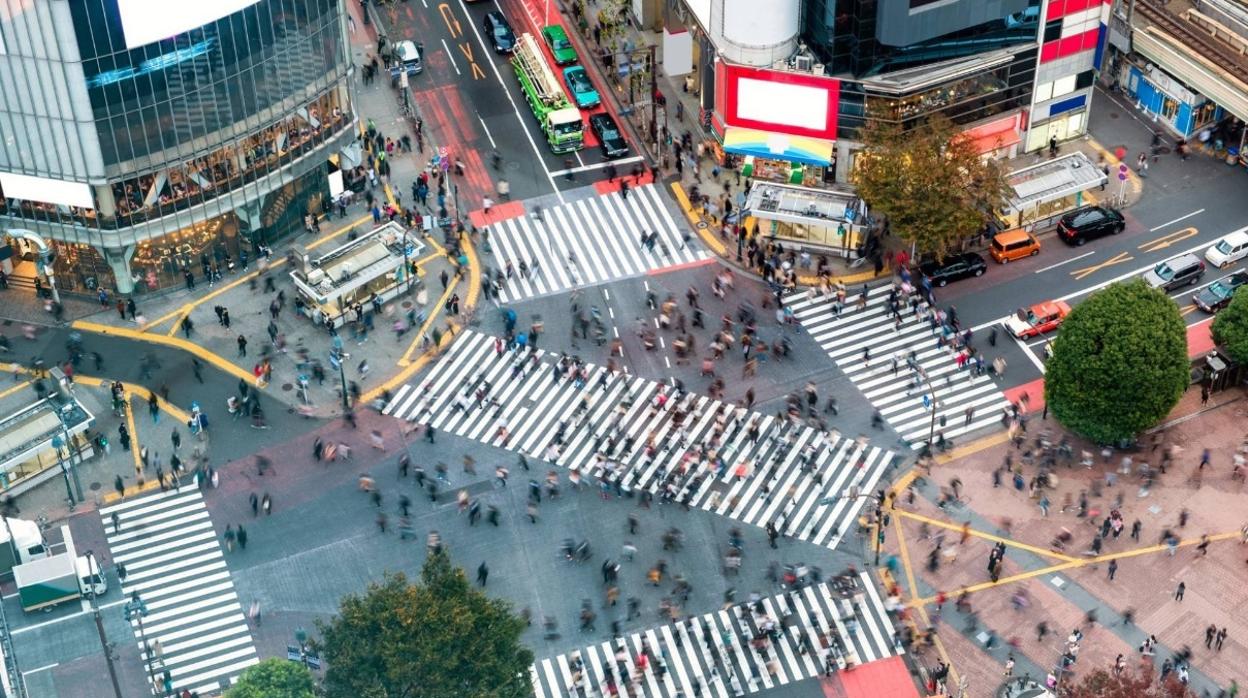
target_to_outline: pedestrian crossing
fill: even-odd
[[[587,364],[582,382],[556,376],[560,356],[539,350],[509,351],[494,337],[465,330],[418,386],[404,384],[382,411],[397,418],[431,425],[435,434],[449,433],[551,460],[578,473],[597,478],[606,473],[624,489],[642,491],[764,528],[770,522],[784,535],[836,548],[894,459],[893,452],[771,415],[762,415],[694,393],[678,394],[672,386]],[[721,429],[723,436],[717,445],[712,436]]]
[[[938,346],[938,333],[920,311],[917,315],[902,301],[900,325],[889,309],[890,284],[869,289],[866,307],[858,311],[853,293],[838,317],[831,303],[818,294],[796,293],[785,298],[795,317],[884,418],[914,450],[924,447],[932,433],[933,413],[928,405],[935,397],[935,431],[948,439],[1000,423],[1003,411],[1010,403],[988,370],[979,374],[967,367],[959,368],[954,349]],[[906,365],[913,350],[915,364],[921,367],[925,380]]]
[[[501,284],[499,300],[505,303],[637,275],[668,266],[708,259],[708,253],[687,242],[655,184],[634,187],[626,199],[617,193],[583,199],[543,209],[539,216],[532,213],[490,224],[488,237],[495,269],[502,270],[511,262],[514,273]],[[641,243],[642,234],[657,233],[658,241],[649,249]],[[521,274],[520,267],[522,260],[529,269],[538,264],[536,273]]]
[[[159,640],[161,651],[145,651],[137,617],[131,621],[144,662],[151,661],[151,673],[158,684],[163,683],[164,672],[168,670],[175,693],[185,689],[206,695],[218,692],[224,682],[232,683],[245,668],[259,662],[258,654],[200,491],[190,486],[119,503],[99,510],[114,563],[125,566],[127,574],[121,588],[127,599],[137,592],[149,611],[142,619],[142,629],[150,648]],[[112,515],[117,514],[121,531],[115,530]],[[160,696],[165,694],[163,685],[155,690]]]
[[[535,663],[530,670],[535,698],[562,698],[566,696],[612,695],[663,698],[683,696],[738,696],[784,685],[824,674],[830,665],[834,672],[903,653],[896,640],[895,630],[878,593],[864,572],[838,580],[806,586],[748,604],[741,604],[663,626],[640,631]],[[756,639],[770,634],[768,643]]]

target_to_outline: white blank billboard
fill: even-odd
[[[117,0],[127,47],[133,48],[155,42],[198,27],[258,3],[260,0],[184,0],[172,3],[167,0]]]
[[[741,77],[737,83],[736,118],[822,131],[827,126],[829,101],[828,90],[823,88],[752,79]]]
[[[0,186],[6,198],[90,208],[95,206],[91,187],[84,183],[37,177],[13,173],[0,172]]]

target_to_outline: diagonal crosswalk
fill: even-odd
[[[223,682],[233,682],[243,670],[259,661],[247,621],[236,593],[200,491],[189,486],[177,491],[161,492],[100,509],[113,561],[126,567],[127,575],[121,588],[126,597],[138,592],[149,613],[141,620],[149,647],[159,641],[161,650],[149,658],[140,638],[140,651],[159,684],[168,670],[175,693],[185,689],[207,695],[220,690]],[[117,514],[121,530],[114,529],[112,514]],[[133,622],[136,638],[141,637],[137,618]],[[165,695],[161,686],[156,693]]]
[[[1000,423],[1002,412],[1010,403],[988,371],[979,374],[967,367],[959,368],[954,349],[938,346],[937,333],[926,319],[903,306],[900,324],[888,309],[890,285],[870,289],[865,309],[857,310],[852,296],[838,318],[831,303],[816,295],[813,299],[805,293],[791,294],[786,300],[800,323],[904,440],[917,450],[927,443],[933,428],[933,413],[928,404],[935,398],[935,429],[948,439]],[[912,353],[926,380],[906,366]]]
[[[782,534],[831,547],[838,545],[895,456],[892,452],[770,415],[757,414],[692,392],[678,395],[672,387],[587,363],[580,381],[558,375],[560,356],[541,351],[509,352],[493,337],[466,330],[418,386],[403,385],[383,411],[399,419],[431,424],[437,434],[448,433],[552,460],[579,473],[596,477],[608,472],[625,486],[762,527],[772,522]]]
[[[504,269],[509,261],[515,273],[501,285],[499,301],[510,302],[642,274],[655,269],[710,258],[707,252],[687,244],[672,214],[660,197],[658,188],[653,184],[636,187],[626,199],[616,193],[583,199],[544,209],[539,220],[531,214],[494,223],[488,229],[494,269]],[[641,246],[641,235],[657,232],[659,241],[651,249]],[[520,274],[521,261],[530,267],[537,262],[537,273]]]
[[[695,695],[736,696],[781,686],[823,674],[831,666],[834,671],[903,653],[896,642],[894,626],[866,572],[828,582],[805,586],[749,604],[740,604],[679,622],[644,630],[534,663],[530,671],[536,698],[590,695],[612,695],[663,698]]]

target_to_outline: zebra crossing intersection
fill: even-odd
[[[522,260],[530,269],[536,262],[539,271],[513,274],[501,285],[499,301],[506,303],[641,274],[668,266],[710,259],[708,253],[688,244],[654,184],[632,188],[627,199],[615,193],[587,198],[544,209],[539,217],[531,214],[490,224],[488,237],[496,269],[503,270],[509,262],[518,270]],[[651,250],[641,244],[641,235],[657,232],[658,241]]]
[[[258,654],[200,491],[195,486],[190,486],[129,500],[100,510],[109,548],[115,563],[125,566],[127,573],[121,589],[126,598],[137,592],[148,610],[141,624],[149,648],[159,643],[159,650],[144,649],[137,616],[132,622],[143,660],[153,666],[154,680],[160,684],[168,671],[174,693],[186,689],[207,695],[219,691],[224,683],[232,683],[246,667],[259,663]],[[155,692],[165,695],[163,684]],[[116,513],[119,529],[111,520]]]
[[[757,601],[757,605],[740,604],[682,621],[644,630],[534,663],[530,670],[535,698],[609,694],[609,685],[614,685],[620,696],[672,697],[701,695],[738,696],[807,679],[821,674],[893,656],[903,652],[896,641],[894,626],[866,572],[832,581],[810,585]],[[759,650],[751,640],[770,634],[773,641]]]
[[[419,386],[404,384],[382,411],[405,421],[427,423],[435,430],[542,457],[581,474],[596,477],[613,471],[629,489],[669,495],[671,499],[762,528],[770,521],[785,535],[835,549],[894,458],[894,453],[869,444],[746,410],[692,392],[678,396],[671,386],[588,364],[584,383],[554,378],[560,356],[540,350],[527,350],[523,355],[503,349],[499,339],[469,330],[462,333]],[[701,466],[695,445],[707,442],[721,424],[725,438],[719,453],[721,467]]]
[[[795,317],[894,430],[916,450],[927,444],[934,422],[936,431],[951,438],[998,424],[1009,401],[988,371],[979,374],[957,365],[956,354],[948,344],[942,349],[937,343],[937,332],[921,314],[916,315],[903,303],[900,323],[889,313],[889,284],[869,289],[865,310],[857,310],[851,301],[837,316],[831,303],[815,294],[795,293],[785,298]],[[906,364],[911,353],[927,380],[915,376]],[[929,404],[935,400],[935,416]]]

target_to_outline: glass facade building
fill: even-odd
[[[41,237],[57,250],[58,287],[90,292],[96,287],[154,290],[181,281],[187,269],[197,277],[213,266],[226,267],[231,260],[302,227],[305,215],[319,213],[329,200],[329,165],[354,140],[357,124],[352,105],[342,0],[197,0],[233,12],[159,40],[131,45],[160,19],[135,19],[134,0],[39,0],[0,10],[0,153],[0,231],[18,268],[36,252],[26,238]],[[68,195],[40,195],[65,189]]]

